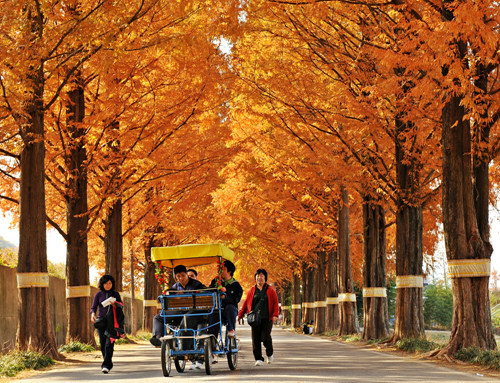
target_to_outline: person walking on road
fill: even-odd
[[[91,320],[94,324],[97,319],[104,320],[105,317],[114,318],[107,315],[110,309],[115,308],[115,305],[123,306],[122,300],[120,294],[115,289],[115,280],[111,275],[107,274],[101,277],[99,281],[98,287],[100,291],[95,295],[91,309]],[[98,328],[100,347],[103,358],[103,362],[101,366],[102,372],[107,374],[113,367],[112,359],[114,348],[114,339],[112,339],[106,328]],[[102,306],[104,302],[107,307]],[[98,310],[98,317],[95,316]]]
[[[245,314],[260,307],[260,312],[261,320],[260,324],[251,327],[253,353],[255,361],[255,366],[262,366],[264,361],[261,342],[266,349],[267,363],[270,364],[274,361],[273,348],[271,333],[273,325],[278,320],[279,314],[279,306],[277,294],[274,288],[267,283],[268,277],[268,272],[264,269],[258,269],[255,274],[256,285],[251,288],[238,315],[238,319],[242,319]]]

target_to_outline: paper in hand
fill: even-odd
[[[116,298],[112,297],[109,297],[109,298],[105,300],[101,303],[103,307],[109,306],[111,304],[116,302]]]

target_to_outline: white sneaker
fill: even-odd
[[[109,373],[109,369],[105,367],[103,367],[102,370],[102,372],[106,374]]]
[[[268,356],[267,359],[267,363],[270,364],[274,361],[274,356],[272,355],[270,356]]]
[[[264,364],[262,360],[258,360],[255,362],[255,366],[262,366]]]
[[[189,366],[189,370],[201,369],[203,365],[201,362],[197,361],[193,361],[190,367]]]

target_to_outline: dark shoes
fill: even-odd
[[[161,342],[159,338],[153,337],[151,339],[150,337],[150,342],[153,346],[157,347],[161,347]]]

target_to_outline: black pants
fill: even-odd
[[[186,323],[184,323],[184,319],[181,320],[180,327],[181,329],[184,328],[196,330],[206,327],[207,321],[207,315],[197,315],[195,316],[186,316]],[[183,350],[193,350],[194,348],[193,338],[186,338],[182,340],[182,346]],[[197,334],[189,331],[184,334],[181,333],[181,335],[193,336]],[[187,313],[193,313],[192,311]]]
[[[104,359],[101,368],[107,367],[110,371],[113,367],[113,364],[112,359],[114,348],[114,343],[111,343],[111,341],[109,337],[105,335],[105,330],[98,330],[100,342],[100,347],[103,358]]]
[[[273,347],[271,333],[273,325],[273,321],[265,319],[259,326],[252,327],[252,343],[254,359],[264,361],[262,354],[261,342],[263,344],[266,350],[266,356],[273,356]]]
[[[236,319],[238,312],[238,308],[234,305],[228,304],[222,308],[221,317],[222,323],[227,325],[227,331],[235,330],[236,323]],[[208,318],[208,324],[213,326],[209,327],[208,332],[209,334],[213,334],[217,340],[220,331],[219,322],[219,310],[215,310]]]
[[[206,327],[206,322],[207,320],[205,316],[201,315],[202,316],[186,316],[187,321],[185,326],[183,317],[172,317],[166,318],[166,323],[175,326],[182,328],[197,329],[198,325],[204,325],[201,327]],[[164,318],[160,314],[156,314],[153,320],[153,330],[152,335],[157,338],[161,338],[165,335],[164,322]],[[192,339],[182,339],[183,350],[192,350],[194,345]],[[179,311],[172,311],[168,314],[181,314],[186,313]],[[180,335],[194,336],[193,332],[190,331],[185,334],[181,333]],[[192,313],[192,311],[188,311],[187,313]]]
[[[153,320],[153,328],[152,335],[155,337],[160,338],[164,336],[165,334],[164,319],[160,314],[156,314]],[[175,326],[179,326],[180,322],[181,324],[182,317],[168,317],[165,323]],[[178,314],[182,312],[178,311],[173,311],[169,313],[172,314]]]

